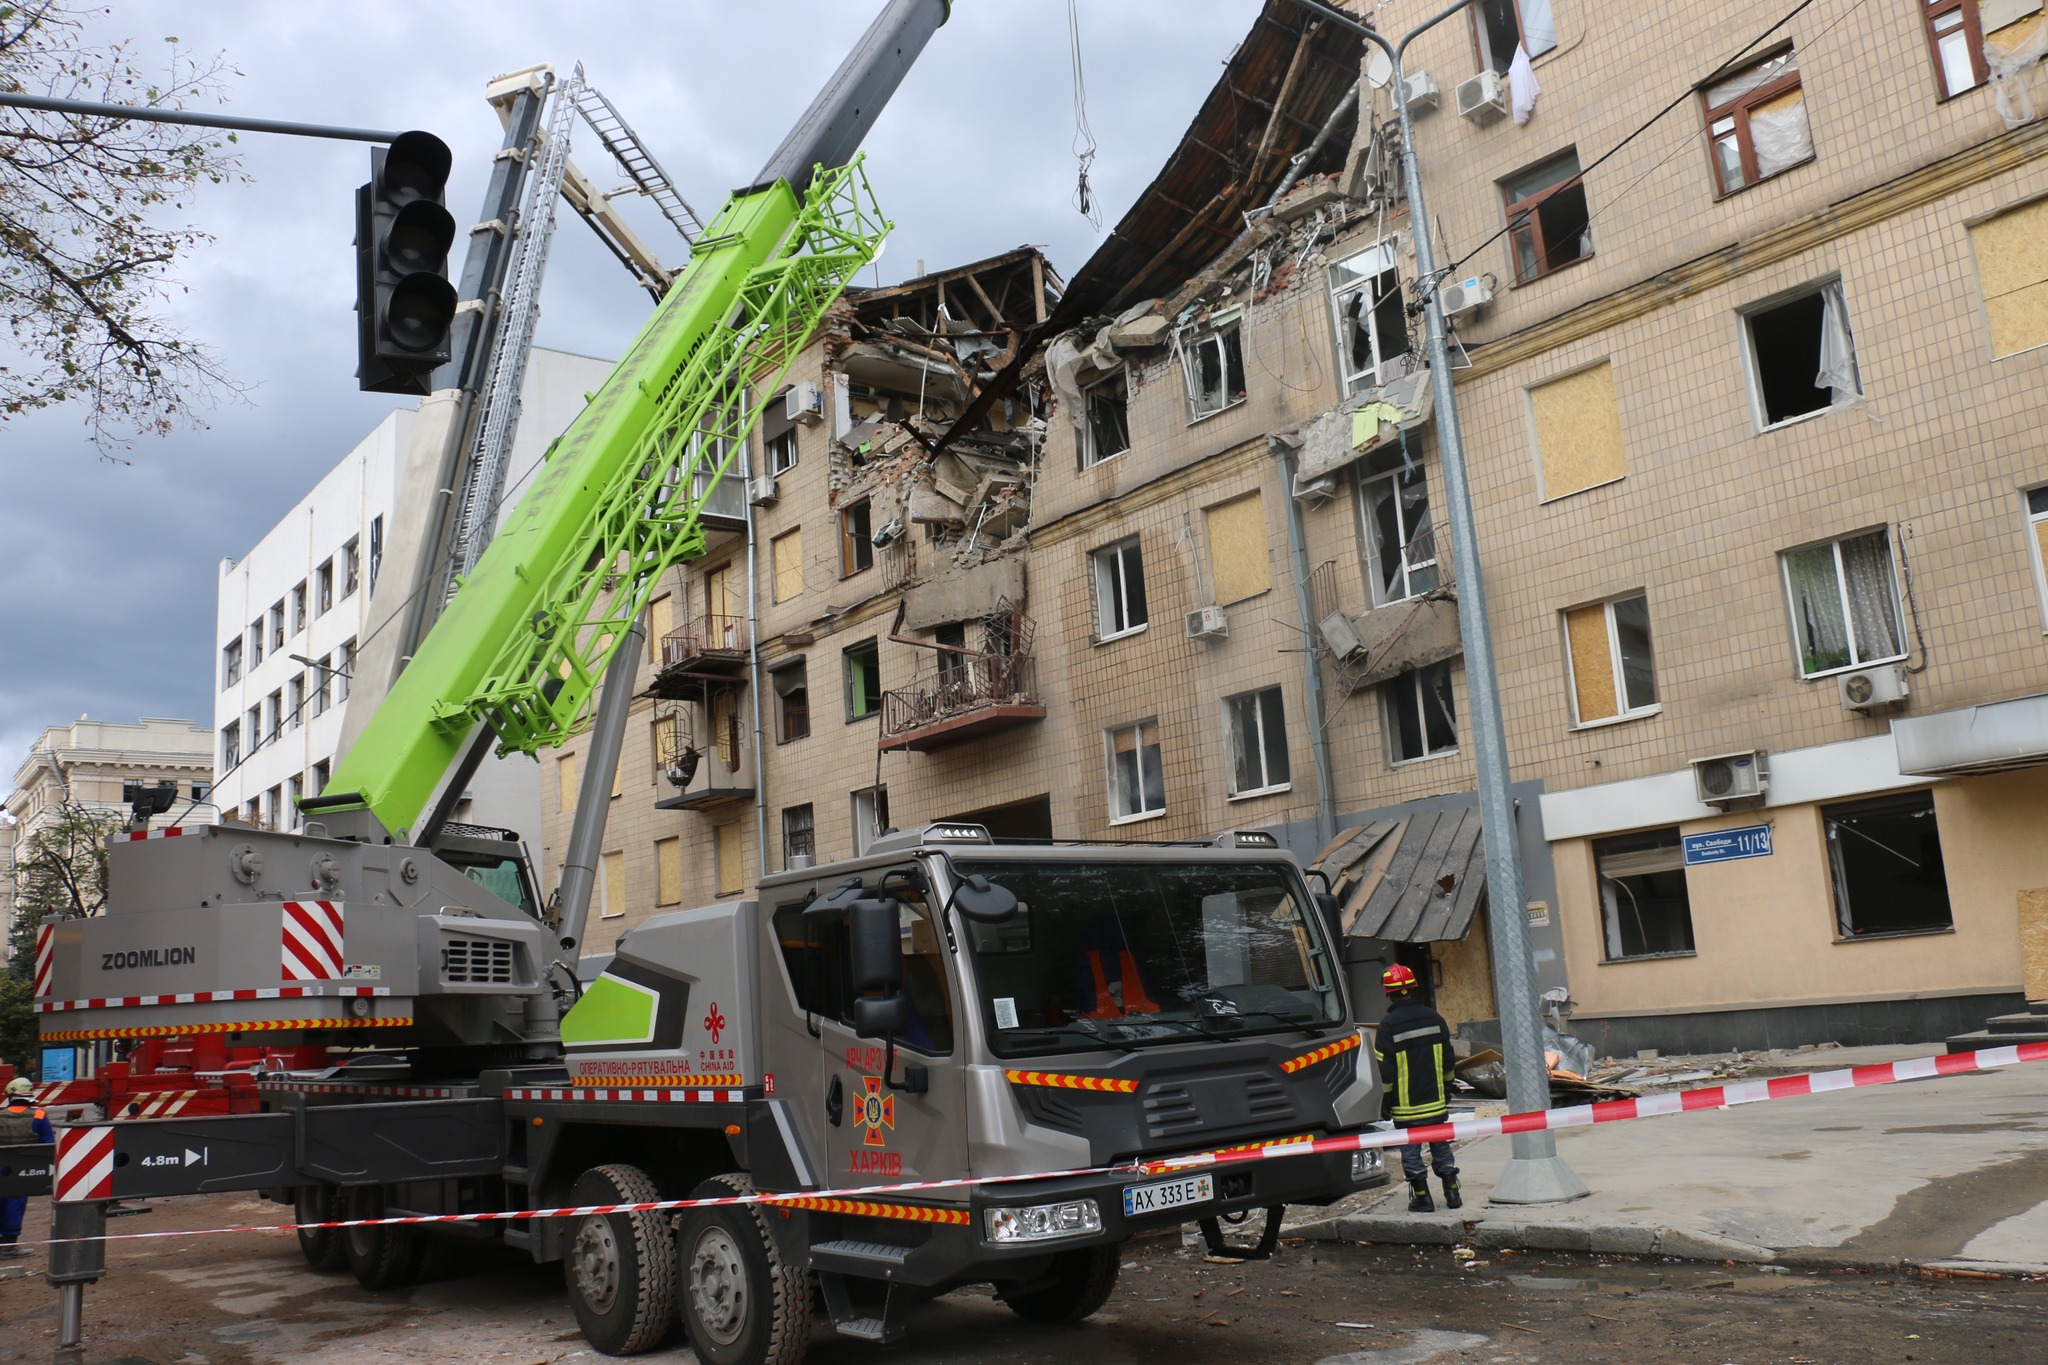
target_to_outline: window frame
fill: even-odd
[[[1142,535],[1130,535],[1089,552],[1090,579],[1095,619],[1094,643],[1098,645],[1140,633],[1149,628],[1149,599],[1145,587]],[[1145,619],[1131,624],[1130,576],[1125,560],[1126,551],[1135,551],[1137,558],[1138,605]],[[1126,624],[1117,629],[1105,630],[1104,626],[1109,619],[1108,608],[1113,603],[1119,608]],[[1115,566],[1113,583],[1110,565],[1113,560]]]
[[[222,681],[220,689],[224,691],[240,683],[244,676],[244,642],[239,634],[222,647]]]
[[[1443,562],[1435,547],[1435,521],[1431,515],[1424,520],[1433,546],[1429,560],[1411,563],[1409,551],[1416,538],[1416,528],[1408,526],[1405,506],[1401,503],[1398,490],[1407,482],[1406,469],[1399,467],[1377,474],[1360,471],[1354,483],[1359,518],[1365,572],[1375,608],[1413,600],[1443,586]],[[1383,597],[1378,562],[1382,548],[1371,501],[1371,487],[1384,481],[1396,490],[1393,500],[1397,519],[1404,538],[1400,548],[1402,595]],[[1422,483],[1425,511],[1434,511],[1430,503],[1427,471],[1419,461],[1413,468],[1414,478]],[[1414,576],[1422,570],[1432,571],[1436,580],[1427,588],[1415,589]]]
[[[817,854],[815,808],[814,803],[806,802],[798,805],[781,809],[781,821],[784,869],[789,870],[793,856],[809,855],[815,864]],[[809,845],[805,848],[795,848],[793,842],[799,835]],[[801,829],[792,823],[792,817],[801,813]]]
[[[1462,750],[1458,734],[1455,695],[1455,675],[1451,668],[1452,660],[1445,660],[1404,670],[1381,686],[1383,724],[1386,729],[1386,750],[1390,766],[1401,767],[1457,756]],[[1452,737],[1449,747],[1428,749],[1428,720],[1421,691],[1424,674],[1439,668],[1444,670],[1446,688],[1450,694],[1448,708]],[[1401,699],[1395,693],[1408,681],[1416,711],[1416,717],[1424,748],[1422,753],[1414,756],[1403,756],[1400,751],[1400,732],[1398,720],[1392,709]]]
[[[1991,78],[1984,52],[1985,41],[1977,0],[1922,0],[1920,9],[1937,91],[1937,103],[1943,103],[1985,86]],[[1949,90],[1946,67],[1940,47],[1941,35],[1935,28],[1937,19],[1954,12],[1961,12],[1965,47],[1970,61],[1973,83],[1960,89]]]
[[[1660,697],[1639,707],[1631,707],[1628,702],[1624,659],[1614,608],[1620,603],[1642,600],[1648,618],[1647,593],[1645,589],[1626,592],[1592,602],[1581,603],[1561,610],[1558,615],[1567,667],[1567,695],[1572,730],[1593,729],[1661,714],[1663,704]],[[1609,654],[1610,677],[1615,688],[1616,715],[1587,720],[1580,716],[1577,660],[1572,646],[1569,619],[1572,614],[1596,606],[1603,608]],[[1651,687],[1655,691],[1655,633],[1651,626]]]
[[[1749,116],[1755,106],[1767,103],[1794,89],[1803,89],[1796,44],[1786,43],[1739,66],[1725,67],[1714,73],[1697,88],[1702,111],[1705,148],[1716,192],[1715,201],[1720,201],[1817,160],[1817,147],[1806,157],[1766,176],[1760,173]],[[1795,61],[1791,71],[1715,107],[1707,104],[1709,87],[1790,54]],[[1732,188],[1725,184],[1714,126],[1722,118],[1734,119],[1733,134],[1743,170],[1744,182]],[[1807,138],[1812,142],[1810,117]]]
[[[892,827],[888,804],[888,789],[885,783],[851,790],[849,795],[849,820],[855,857],[865,856],[873,841],[881,837],[882,831]],[[861,804],[864,798],[868,803],[868,824],[872,827],[863,833],[861,815]]]
[[[1284,687],[1275,684],[1226,696],[1221,702],[1228,761],[1227,774],[1228,800],[1236,801],[1290,791],[1292,787],[1292,755],[1288,750]],[[1240,707],[1250,715],[1255,731],[1250,752],[1256,758],[1259,775],[1265,780],[1262,785],[1244,788],[1236,786],[1240,763],[1240,749],[1247,738],[1238,716]],[[1279,722],[1278,753],[1286,773],[1276,782],[1271,769],[1265,700],[1268,696],[1274,699]]]
[[[803,559],[802,525],[795,525],[769,538],[770,595],[772,604],[778,605],[795,600],[801,596],[804,588],[803,577],[804,564]],[[795,562],[790,566],[796,579],[795,590],[785,595],[781,592],[784,585],[778,548],[786,543],[790,545],[795,556]]]
[[[1490,64],[1490,45],[1484,39],[1479,27],[1481,6],[1476,3],[1469,6],[1468,15],[1476,71],[1493,71],[1505,80],[1508,68],[1512,63],[1512,52],[1508,54],[1506,64],[1496,68]],[[1518,44],[1527,52],[1529,41],[1527,21],[1522,12],[1521,0],[1506,0],[1512,11],[1515,21]],[[1558,44],[1553,36],[1552,44],[1541,52],[1528,52],[1531,62],[1558,49]],[[1555,27],[1554,11],[1551,24]]]
[[[1794,658],[1800,681],[1812,681],[1908,660],[1911,652],[1897,559],[1891,547],[1890,527],[1888,523],[1782,549],[1778,552],[1781,580],[1785,588],[1789,627]],[[1804,647],[1800,638],[1798,602],[1790,574],[1790,555],[1825,545],[1831,547],[1838,594],[1851,657],[1847,663],[1811,672],[1805,671]],[[1844,542],[1881,534],[1884,539],[1894,623],[1900,643],[1899,653],[1859,660],[1855,626],[1847,593],[1842,547]]]
[[[291,634],[295,636],[305,630],[309,620],[309,580],[301,580],[292,592],[292,619]]]
[[[1595,896],[1599,906],[1601,939],[1601,965],[1632,963],[1698,956],[1698,939],[1692,916],[1689,877],[1683,861],[1683,831],[1678,825],[1670,825],[1588,840],[1588,853],[1592,860]],[[1684,889],[1687,936],[1692,939],[1693,947],[1640,953],[1614,953],[1610,946],[1620,935],[1610,933],[1609,906],[1605,885],[1611,882],[1621,887],[1621,879],[1601,871],[1602,845],[1640,841],[1668,833],[1676,842],[1679,864],[1675,870]],[[1657,875],[1652,873],[1624,875]]]
[[[799,463],[800,455],[797,427],[793,425],[773,436],[763,435],[763,462],[769,475],[776,477],[794,470]]]
[[[1158,718],[1153,716],[1103,730],[1106,766],[1109,825],[1116,826],[1163,818],[1168,812],[1164,775],[1163,746]],[[1130,813],[1119,813],[1118,797],[1120,780],[1117,770],[1117,736],[1134,731],[1133,751],[1136,755],[1137,793],[1138,808]],[[1158,759],[1160,805],[1155,809],[1144,805],[1144,755],[1148,731]]]
[[[1578,164],[1577,149],[1573,146],[1532,164],[1497,183],[1505,205],[1506,237],[1510,255],[1509,272],[1515,287],[1541,280],[1597,255],[1597,247],[1590,245],[1576,256],[1553,265],[1549,260],[1549,247],[1542,231],[1538,209],[1552,197],[1576,187],[1585,198],[1585,168]],[[1576,168],[1570,176],[1519,199],[1509,199],[1508,181],[1531,175],[1569,156]],[[1538,264],[1535,272],[1526,276],[1521,273],[1520,257],[1516,242],[1518,217],[1525,220]],[[1590,242],[1591,208],[1588,200],[1585,224],[1581,236]]]
[[[374,592],[383,557],[384,543],[383,525],[384,519],[381,513],[372,518],[369,527],[369,551],[367,565],[366,583],[370,591]]]
[[[361,567],[360,540],[352,536],[344,545],[341,552],[341,567],[342,587],[339,594],[339,600],[345,600],[360,587]]]
[[[842,581],[874,568],[875,548],[873,544],[872,499],[866,495],[842,505],[838,510],[838,522],[840,537],[840,576]],[[851,522],[857,513],[866,524],[857,535]]]
[[[1343,302],[1348,296],[1363,295],[1388,273],[1394,275],[1394,297],[1401,301],[1405,325],[1405,291],[1399,269],[1399,234],[1391,234],[1325,265],[1325,277],[1333,324],[1341,393],[1348,398],[1388,381],[1382,378],[1391,357],[1384,353],[1379,330],[1379,313],[1389,296],[1381,295],[1361,314],[1367,322],[1373,355],[1372,371],[1352,371],[1347,340],[1347,323]],[[1384,253],[1385,265],[1368,275],[1362,275],[1340,288],[1332,277],[1335,270],[1374,253]],[[1411,356],[1404,326],[1402,357]],[[1369,375],[1370,383],[1356,384]]]
[[[876,718],[882,712],[884,691],[881,685],[879,662],[879,644],[877,639],[871,638],[847,647],[842,652],[843,695],[846,724],[853,724]],[[854,660],[856,655],[865,655],[871,662],[874,704],[871,709],[856,712],[854,708]]]
[[[2048,553],[2043,546],[2044,526],[2048,526],[2048,482],[2020,489],[2021,505],[2028,544],[2028,556],[2031,564],[2041,612],[2043,633],[2048,635],[2048,561]],[[2042,504],[2037,511],[2033,505],[2037,497]]]
[[[228,721],[221,729],[222,775],[235,769],[243,760],[241,720]]]
[[[1825,326],[1825,292],[1831,288],[1841,289],[1844,313],[1848,310],[1846,285],[1840,272],[1834,272],[1743,306],[1737,310],[1745,373],[1757,433],[1773,432],[1856,405],[1829,402],[1809,410],[1773,420],[1770,415],[1768,398],[1765,392],[1763,365],[1758,356],[1754,320],[1810,298],[1822,298],[1823,330]],[[1854,322],[1852,317],[1844,322],[1851,350],[1851,361],[1856,370],[1856,391],[1858,400],[1867,398],[1861,362],[1856,350]]]
[[[811,723],[812,710],[809,696],[807,659],[769,670],[770,686],[776,695],[776,743],[780,746],[809,738],[812,732]],[[775,680],[780,675],[794,672],[802,678],[802,685],[785,692]],[[792,707],[790,699],[792,693],[801,693],[803,700],[800,707]],[[793,716],[801,716],[801,729],[790,723]]]
[[[316,585],[314,601],[314,619],[322,617],[334,608],[335,600],[335,573],[334,562],[331,556],[319,565],[315,572],[314,581]]]
[[[1247,403],[1249,385],[1243,358],[1242,311],[1233,310],[1224,315],[1210,319],[1199,333],[1178,343],[1188,414],[1187,425],[1193,425]],[[1199,407],[1197,375],[1199,367],[1198,353],[1200,348],[1211,343],[1218,347],[1218,365],[1225,400],[1219,406],[1206,409]],[[1234,392],[1231,387],[1231,355],[1236,356],[1236,377],[1244,387]]]
[[[1825,864],[1829,874],[1831,908],[1834,915],[1834,943],[1845,944],[1952,933],[1956,931],[1954,899],[1951,895],[1946,874],[1946,852],[1940,847],[1939,812],[1931,787],[1883,793],[1818,806]],[[1915,800],[1924,798],[1935,835],[1937,851],[1943,859],[1942,898],[1948,911],[1948,923],[1873,930],[1859,934],[1848,929],[1854,913],[1840,856],[1841,840],[1830,836],[1836,821],[1841,817],[1882,813],[1886,808],[1901,809]]]
[[[1083,387],[1080,392],[1081,418],[1078,428],[1079,468],[1090,469],[1130,452],[1131,447],[1130,430],[1128,367],[1120,366]],[[1113,386],[1119,387],[1122,393],[1124,445],[1120,449],[1106,453],[1100,451],[1097,444],[1094,406],[1100,392]]]

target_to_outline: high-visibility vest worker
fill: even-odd
[[[1449,1028],[1443,1017],[1415,996],[1420,983],[1411,969],[1397,963],[1383,974],[1391,1004],[1376,1033],[1375,1051],[1388,1100],[1386,1116],[1403,1126],[1445,1119],[1455,1058]]]

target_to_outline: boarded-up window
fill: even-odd
[[[713,830],[716,856],[717,895],[732,895],[740,893],[744,888],[744,871],[742,851],[741,824],[735,822],[715,826]]]
[[[683,872],[681,842],[680,838],[669,838],[656,841],[657,905],[671,905],[681,903]]]
[[[1603,362],[1528,390],[1541,474],[1541,498],[1549,500],[1621,478],[1626,470],[1611,363]]]
[[[1570,610],[1564,613],[1575,722],[1584,725],[1647,711],[1657,705],[1647,597],[1638,595]]]
[[[1217,605],[1226,605],[1268,591],[1271,587],[1268,542],[1261,494],[1256,493],[1205,511]]]
[[[659,664],[662,659],[662,644],[665,638],[674,628],[673,597],[665,594],[652,600],[649,606],[648,636],[647,642],[649,662]]]
[[[571,751],[558,756],[557,761],[559,805],[563,815],[572,814],[577,807],[579,753]]]
[[[614,766],[611,796],[618,797],[623,794],[623,780],[624,756],[622,751]]]
[[[773,598],[778,603],[791,600],[800,595],[803,587],[803,558],[800,528],[791,530],[771,540],[771,556],[774,579]]]
[[[1970,234],[1988,319],[1994,356],[2004,356],[2048,343],[2048,199],[2041,199],[1970,227]]]
[[[601,918],[615,918],[625,915],[627,901],[624,852],[608,852],[603,855],[603,903]]]

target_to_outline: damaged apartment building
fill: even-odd
[[[1290,0],[1267,0],[1152,183],[1069,280],[1028,251],[852,296],[752,451],[752,527],[677,576],[644,677],[647,741],[629,754],[608,834],[604,913],[626,920],[745,889],[795,856],[844,857],[880,827],[970,816],[1011,837],[1171,839],[1264,828],[1334,883],[1357,985],[1394,959],[1415,967],[1446,1014],[1484,1038],[1493,1011],[1484,865],[1438,435],[1419,304],[1434,289],[1444,310],[1489,598],[1538,986],[1575,1008],[1573,1030],[1607,1052],[1934,1040],[2048,996],[2048,448],[2039,436],[2048,399],[2048,169],[2039,0],[1950,0],[1792,19],[1747,3],[1681,25],[1650,4],[1483,0],[1413,42],[1400,89],[1354,34]],[[1439,276],[1418,282],[1394,98],[1411,112]],[[1435,13],[1419,0],[1387,0],[1371,20],[1397,34]]]

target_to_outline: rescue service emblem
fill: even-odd
[[[894,1095],[885,1093],[881,1077],[870,1075],[862,1077],[862,1091],[856,1100],[855,1122],[863,1131],[863,1146],[879,1147],[887,1144],[883,1129],[894,1130]]]

